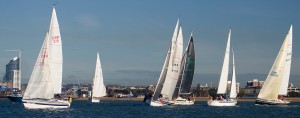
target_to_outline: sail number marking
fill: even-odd
[[[60,36],[52,36],[53,43],[59,43],[59,40]]]
[[[270,74],[271,76],[278,77],[278,75],[276,71],[272,71]]]

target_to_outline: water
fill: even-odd
[[[74,101],[69,109],[58,109],[36,110],[30,110],[23,108],[22,104],[16,103],[12,103],[8,100],[4,99],[0,99],[0,117],[26,117],[30,118],[35,117],[56,117],[71,118],[75,117],[77,118],[100,117],[171,117],[186,118],[189,117],[212,117],[216,118],[233,117],[248,117],[253,118],[272,117],[276,117],[280,118],[285,117],[300,117],[300,103],[293,102],[287,106],[255,106],[253,102],[239,102],[237,106],[233,107],[211,107],[207,106],[206,102],[197,102],[192,106],[179,106],[157,107],[152,107],[140,101],[101,101],[101,103],[96,104],[86,101]]]

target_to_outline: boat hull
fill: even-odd
[[[175,100],[174,105],[194,105],[194,101],[176,101]]]
[[[208,106],[234,106],[238,103],[237,102],[236,100],[229,100],[223,99],[225,100],[209,100],[208,102]]]
[[[8,96],[7,98],[12,102],[21,103],[22,103],[22,97]]]
[[[100,99],[96,99],[92,98],[91,101],[93,103],[99,103],[100,101]]]
[[[188,100],[180,97],[178,98],[174,101],[174,105],[193,105],[194,103],[194,101]]]
[[[69,108],[70,106],[70,105],[69,101],[62,100],[50,99],[23,99],[23,104],[25,108],[30,109],[42,109],[57,108]]]
[[[290,101],[282,100],[268,100],[260,99],[256,99],[255,105],[286,105],[290,103]]]
[[[174,102],[172,101],[163,101],[165,102],[159,101],[151,101],[150,104],[150,106],[159,107],[159,106],[163,106],[174,105]]]
[[[150,104],[150,106],[158,107],[161,106],[165,106],[165,104],[161,103],[158,101],[151,101]]]

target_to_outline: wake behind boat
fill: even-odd
[[[233,54],[232,59],[232,77],[232,81],[231,85],[229,98],[227,98],[227,85],[229,66],[230,46],[231,32],[231,29],[229,32],[227,44],[225,54],[223,65],[220,78],[217,94],[219,94],[218,98],[217,99],[213,98],[207,101],[207,104],[210,106],[235,106],[237,103],[236,96],[237,98],[236,85],[236,80],[235,69],[234,54]],[[232,52],[233,53],[233,50]]]
[[[50,25],[49,32],[47,32],[44,41],[37,59],[33,70],[27,87],[22,101],[25,107],[25,108],[32,109],[56,108],[69,108],[71,103],[72,99],[68,100],[60,100],[54,97],[55,94],[58,95],[61,93],[62,79],[62,46],[60,32],[55,9],[54,5]]]
[[[255,103],[257,105],[286,105],[290,103],[290,100],[286,100],[282,97],[287,95],[287,91],[290,73],[292,54],[292,28],[292,24],[288,33],[275,60],[271,69],[261,90]]]

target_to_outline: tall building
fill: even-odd
[[[3,82],[5,82],[12,85],[11,87],[14,88],[21,89],[21,85],[20,72],[21,72],[19,68],[19,58],[17,57],[13,57],[15,58],[12,58],[8,64],[6,66],[6,72],[3,78]]]

